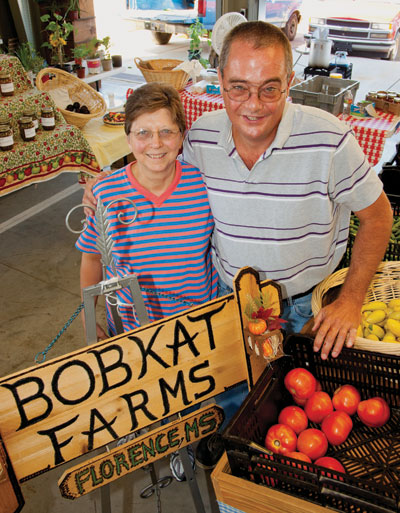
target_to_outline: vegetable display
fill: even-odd
[[[294,402],[303,401],[304,406],[294,405],[285,406],[278,414],[278,423],[269,427],[265,439],[265,447],[274,453],[284,455],[294,459],[318,465],[332,471],[343,472],[347,471],[339,460],[326,455],[330,446],[339,446],[344,443],[350,435],[353,428],[353,421],[351,417],[357,415],[360,421],[371,429],[383,426],[390,419],[390,407],[382,397],[372,397],[361,400],[360,392],[350,383],[345,384],[337,388],[331,396],[326,392],[321,390],[321,386],[311,372],[304,368],[299,367],[289,370],[284,379],[284,385],[291,395]],[[325,473],[341,480],[333,473]]]

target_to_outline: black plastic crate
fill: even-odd
[[[225,429],[223,437],[232,474],[257,483],[338,511],[353,513],[379,513],[398,512],[400,500],[400,398],[399,390],[400,370],[400,357],[355,350],[343,349],[339,357],[321,360],[320,353],[313,353],[313,339],[300,335],[291,335],[285,340],[284,349],[286,356],[274,361],[263,373],[237,413]],[[353,416],[353,429],[346,441],[338,447],[329,446],[327,455],[338,458],[346,469],[346,474],[329,471],[324,472],[317,466],[282,456],[270,454],[262,449],[267,429],[275,423],[282,408],[294,402],[285,388],[283,381],[287,372],[294,367],[307,367],[321,383],[322,389],[330,394],[340,385],[350,383],[359,388],[362,398],[378,396],[385,398],[391,407],[391,418],[385,426],[373,429],[361,424],[357,415]]]
[[[352,68],[353,66],[351,62],[347,65],[339,65],[332,63],[327,68],[323,67],[317,67],[309,66],[305,67],[304,72],[304,78],[306,79],[310,76],[320,75],[323,76],[328,76],[332,73],[341,73],[344,80],[345,79],[351,79],[352,75]]]

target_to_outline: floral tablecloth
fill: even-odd
[[[74,172],[79,174],[79,181],[84,182],[87,175],[96,175],[100,170],[92,149],[79,128],[67,123],[57,108],[49,95],[45,92],[40,92],[33,88],[17,57],[0,55],[0,69],[10,69],[14,81],[15,95],[8,97],[0,97],[0,116],[7,115],[13,128],[14,145],[13,149],[8,151],[0,151],[0,196],[4,195],[31,184],[52,178],[63,172]],[[40,111],[42,106],[52,106],[56,113],[56,128],[50,132],[39,128],[34,141],[24,143],[18,131],[18,120],[22,115],[23,110],[28,107],[33,107],[40,119]]]

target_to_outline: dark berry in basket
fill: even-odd
[[[71,104],[70,104],[66,106],[66,110],[70,111],[74,111],[74,106]]]
[[[80,104],[79,102],[75,102],[74,101],[73,106],[75,110],[79,109],[78,110],[80,109]]]
[[[79,109],[79,113],[84,114],[90,114],[90,112],[87,106],[85,105],[84,105]]]

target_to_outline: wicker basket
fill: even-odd
[[[39,90],[44,91],[50,91],[56,89],[62,89],[67,90],[71,103],[78,102],[88,107],[90,114],[82,114],[69,111],[59,106],[57,106],[67,122],[81,128],[91,119],[102,116],[106,110],[106,103],[102,96],[98,93],[90,86],[73,75],[57,68],[44,68],[38,74],[36,80],[36,85]],[[43,76],[49,75],[52,78],[43,82]]]
[[[179,91],[183,89],[189,80],[189,75],[185,71],[173,69],[184,61],[171,59],[157,59],[144,61],[136,57],[134,60],[137,67],[142,73],[147,83],[148,82],[155,82],[164,83],[172,86]]]
[[[365,303],[375,300],[380,300],[386,302],[394,298],[400,298],[400,262],[382,262],[379,266],[375,275],[368,289],[364,302]],[[325,294],[334,287],[342,285],[348,272],[348,268],[343,268],[328,277],[315,287],[312,295],[311,308],[315,317],[318,313],[322,306]],[[373,341],[363,338],[357,337],[354,348],[364,350],[366,350],[395,355],[400,355],[400,343],[396,343]]]

